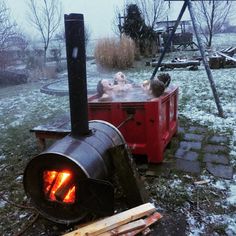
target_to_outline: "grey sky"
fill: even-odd
[[[108,36],[113,34],[112,29],[112,22],[114,18],[114,12],[115,8],[123,5],[123,0],[61,0],[63,7],[63,14],[76,13],[80,13],[84,14],[85,23],[87,24],[92,34],[91,37],[95,38]],[[32,33],[35,34],[34,29],[30,27],[30,26],[27,22],[27,17],[26,13],[27,9],[26,2],[25,0],[5,0],[6,4],[10,8],[13,17],[21,27],[24,30],[32,35]],[[62,23],[63,25],[63,18]]]
[[[85,22],[91,32],[91,37],[94,38],[106,37],[110,36],[114,34],[112,30],[115,8],[124,6],[125,0],[61,0],[63,7],[63,14],[76,13],[80,13],[84,14]],[[27,7],[26,6],[25,0],[5,0],[7,5],[11,9],[12,15],[16,20],[23,30],[24,30],[31,35],[35,35],[35,30],[27,23],[26,14]],[[175,20],[177,17],[182,6],[183,2],[179,1],[180,2],[172,2],[171,7],[168,11],[169,20]],[[182,19],[189,19],[188,12],[187,10]],[[63,16],[62,18],[62,26],[63,24]]]

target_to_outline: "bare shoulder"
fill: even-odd
[[[100,101],[108,101],[112,100],[112,96],[109,95],[105,93],[97,100]]]

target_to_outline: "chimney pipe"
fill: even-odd
[[[70,105],[71,127],[71,136],[76,138],[80,136],[89,134],[88,115],[87,85],[86,74],[86,63],[85,46],[84,25],[84,21],[83,14],[75,14],[73,13],[68,15],[64,15],[65,31],[66,45],[67,63],[68,77],[68,81]]]

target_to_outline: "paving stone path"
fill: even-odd
[[[179,127],[179,132],[184,137],[181,138],[179,147],[175,153],[174,157],[176,158],[175,169],[186,172],[190,172],[194,174],[199,174],[205,169],[214,176],[223,178],[228,179],[232,179],[233,175],[233,168],[230,164],[229,155],[229,150],[228,145],[229,141],[227,137],[218,135],[211,135],[207,132],[207,128],[206,128],[192,126],[188,128],[184,127]]]

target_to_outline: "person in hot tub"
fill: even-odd
[[[128,83],[128,82],[125,75],[123,75],[125,74],[121,72],[117,72],[114,77],[114,90],[119,92],[120,91],[126,91],[132,88],[132,84]]]
[[[171,81],[171,77],[170,77],[169,73],[162,73],[158,75],[157,78],[159,80],[163,82],[166,90],[167,86],[168,87]]]
[[[97,87],[97,91],[98,99],[101,101],[112,100],[113,96],[115,96],[124,95],[126,91],[132,88],[132,85],[128,83],[127,82],[125,75],[121,72],[115,73],[113,85],[110,80],[106,79],[103,79],[98,82]]]
[[[141,85],[144,90],[148,92],[147,93],[155,97],[156,98],[162,95],[167,87],[168,87],[171,81],[171,78],[169,74],[167,73],[162,73],[157,76],[157,77],[152,80],[147,80],[143,81],[142,85]]]
[[[99,81],[97,85],[97,90],[98,100],[102,101],[111,100],[112,100],[113,95],[114,91],[114,85],[112,85],[111,81],[110,81],[107,79],[103,79]]]

